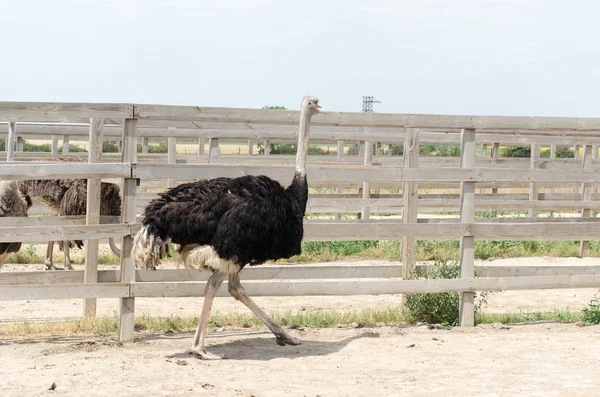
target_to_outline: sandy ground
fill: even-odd
[[[304,342],[294,347],[276,345],[271,334],[257,331],[229,330],[210,334],[206,343],[214,353],[225,354],[227,360],[203,361],[193,358],[186,351],[192,340],[192,334],[157,335],[140,339],[131,344],[119,345],[115,340],[105,338],[21,340],[0,340],[2,396],[257,396],[505,396],[597,396],[600,389],[600,349],[597,345],[600,334],[599,326],[582,327],[552,323],[507,327],[499,325],[478,326],[472,329],[431,330],[426,327],[386,327],[354,329],[307,329],[291,331]],[[56,390],[47,391],[54,382]]]
[[[425,326],[321,329],[298,329],[289,331],[303,342],[300,346],[279,347],[269,331],[228,328],[208,334],[207,345],[211,352],[225,355],[227,360],[209,362],[196,359],[186,352],[194,339],[191,333],[141,336],[132,343],[121,345],[113,338],[91,337],[75,338],[66,336],[22,339],[0,339],[0,373],[2,396],[36,396],[45,395],[86,396],[416,396],[600,396],[600,327],[574,324],[539,323],[518,326],[484,325],[469,329],[429,329]],[[508,291],[491,294],[486,312],[551,310],[557,308],[581,309],[597,289],[574,290]],[[327,309],[350,310],[400,303],[400,295],[342,297],[257,297],[256,302],[268,311],[306,310],[311,311]],[[0,308],[0,318],[4,323],[14,319],[52,319],[79,316],[82,310],[81,300],[57,300],[3,302]],[[156,298],[152,299],[136,299],[136,312],[163,316],[199,314],[203,298]],[[600,265],[600,258],[519,258],[481,262],[490,265]],[[247,312],[246,308],[229,298],[217,298],[214,310]],[[99,314],[113,314],[117,309],[117,300],[99,299]],[[3,271],[43,269],[43,265],[7,265]],[[390,263],[383,261],[356,261],[343,264],[364,263]],[[54,382],[56,390],[48,390]]]

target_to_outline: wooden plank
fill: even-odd
[[[16,135],[16,123],[14,122],[9,122],[8,125],[8,136],[5,142],[5,146],[7,154],[7,161],[14,161],[14,151]]]
[[[404,224],[413,224],[417,222],[418,214],[418,183],[414,182],[405,182],[402,189],[403,195],[403,207],[402,219]],[[406,140],[404,144],[404,167],[407,169],[415,169],[419,167],[420,133],[419,129],[408,129],[406,136]],[[415,236],[409,235],[402,238],[401,255],[401,261],[403,265],[403,272],[402,277],[406,280],[410,279],[416,264],[416,240]]]
[[[117,283],[112,284],[64,284],[42,285],[3,285],[0,291],[0,300],[4,301],[13,300],[33,300],[56,299],[104,298],[116,298],[129,296],[130,284]]]
[[[72,179],[93,177],[94,178],[117,178],[131,175],[131,169],[130,164],[124,163],[77,164],[75,168],[72,163],[37,163],[35,164],[0,164],[0,179],[5,180],[34,179]]]
[[[373,159],[373,142],[364,142],[365,147],[364,160],[363,166],[371,166]],[[371,190],[369,181],[363,181],[362,190],[362,199],[368,200],[370,196],[370,190]],[[361,219],[365,219],[365,220],[370,218],[370,208],[366,206],[361,208]]]
[[[52,135],[51,151],[51,155],[55,156],[58,155],[58,135]]]
[[[461,279],[469,279],[474,277],[474,244],[475,238],[472,236],[463,236],[460,240],[460,250],[459,254],[460,276]],[[473,223],[475,219],[475,182],[462,182],[461,187],[460,210],[460,220],[461,224]],[[461,142],[461,168],[470,168],[474,166],[475,160],[475,130],[471,129],[466,129],[462,131]],[[474,302],[474,293],[470,292],[461,292],[459,300],[459,326],[474,326],[474,315],[475,311]]]
[[[85,216],[29,216],[27,217],[4,217],[0,218],[0,228],[16,227],[49,226],[76,225],[85,225]],[[36,204],[34,200],[34,209]]]
[[[70,149],[70,139],[68,135],[64,135],[62,144],[63,152],[62,150],[63,155],[69,153]]]
[[[0,102],[0,120],[23,121],[27,120],[36,121],[42,121],[50,119],[77,117],[81,118],[90,117],[101,117],[124,118],[133,116],[133,105],[127,104],[107,104],[85,103],[45,102]]]
[[[104,225],[85,225],[43,226],[32,226],[15,228],[13,227],[0,227],[0,242],[15,242],[38,243],[44,243],[48,241],[80,240],[97,239],[102,239],[112,237],[116,238],[130,234],[130,226],[119,224],[108,224]]]
[[[255,280],[347,279],[382,278],[396,278],[401,277],[402,265],[356,265],[351,266],[339,265],[298,265],[286,266],[268,266],[245,268],[241,274],[242,281]],[[600,275],[600,266],[475,266],[475,276],[480,277],[521,277],[575,275]],[[23,272],[0,272],[0,286],[29,284],[33,285],[76,284],[83,283],[83,271],[63,271],[59,272],[37,271],[27,271]],[[205,281],[210,277],[210,272],[188,269],[161,269],[157,270],[136,270],[136,282],[172,282]],[[98,275],[98,283],[115,283],[120,281],[120,270],[99,270]],[[418,274],[426,271],[430,265],[418,265],[415,269]]]
[[[490,116],[441,115],[419,114],[397,114],[354,112],[322,112],[310,122],[315,125],[330,126],[395,127],[418,128],[451,128],[492,130],[497,129],[545,130],[584,131],[600,131],[600,118],[564,117],[524,117]],[[134,109],[135,118],[151,120],[172,120],[207,121],[233,123],[264,123],[293,125],[298,123],[300,116],[300,112],[295,110],[274,110],[185,106],[139,105],[135,104]]]
[[[120,313],[119,340],[122,342],[128,342],[133,341],[135,320],[135,300],[131,297],[122,297],[120,300]],[[135,202],[136,198],[136,189],[137,181],[133,178],[128,176],[123,179],[122,202],[122,210],[121,214],[124,223],[131,225],[136,224]],[[135,265],[131,253],[133,245],[133,239],[131,235],[123,235],[121,242],[120,273],[122,283],[130,283],[135,282]],[[123,135],[123,140],[122,162],[135,163],[137,159],[137,120],[133,119],[126,119],[124,122]]]
[[[177,155],[176,150],[177,139],[175,138],[168,138],[168,164],[176,164],[176,159]],[[167,182],[167,187],[170,188],[174,186],[175,186],[175,180],[173,179],[168,179]]]
[[[600,275],[575,275],[567,276],[516,277],[498,278],[444,279],[408,280],[391,279],[387,280],[294,280],[248,281],[244,283],[245,289],[250,296],[332,296],[355,295],[428,293],[491,291],[545,289],[590,288],[600,287]],[[149,283],[139,282],[131,284],[131,296],[140,297],[198,297],[203,296],[206,282],[177,282]],[[221,288],[217,296],[229,296],[226,288]]]
[[[535,169],[539,168],[540,152],[540,148],[538,144],[531,145],[530,164],[530,169]],[[529,200],[533,201],[537,200],[538,196],[538,182],[531,182],[529,186]],[[535,207],[531,207],[528,212],[528,216],[531,218],[534,218],[538,216],[538,212]]]
[[[585,145],[584,150],[583,157],[581,163],[581,167],[584,169],[590,169],[592,160],[592,145]],[[592,194],[592,189],[591,184],[587,183],[583,183],[581,189],[581,201],[590,201]],[[590,254],[590,242],[586,240],[582,240],[580,243],[580,257],[588,257]],[[589,218],[591,214],[591,210],[587,208],[583,208],[581,211],[582,218]]]
[[[212,164],[216,162],[219,157],[219,139],[217,138],[211,138],[209,141],[209,149],[208,160],[209,164]],[[266,144],[265,149],[265,153],[267,153],[267,145]]]
[[[87,179],[86,216],[86,225],[94,225],[100,223],[100,207],[101,179]],[[91,118],[90,122],[88,152],[88,163],[97,163],[101,162],[102,150],[102,132],[104,121],[102,118]],[[89,239],[85,246],[85,254],[84,283],[88,284],[97,283],[98,273],[98,265],[99,239]],[[96,299],[84,299],[83,306],[83,316],[96,316]]]
[[[430,183],[437,182],[519,182],[528,183],[535,180],[539,183],[557,183],[598,182],[598,174],[596,170],[584,171],[575,174],[571,171],[523,170],[480,168],[463,169],[459,168],[424,168],[412,169],[397,167],[371,167],[348,165],[339,165],[329,164],[317,166],[309,164],[307,168],[307,174],[311,183],[320,182],[361,182],[368,179],[371,183],[380,182],[411,182],[426,181]],[[258,165],[228,165],[216,164],[204,165],[186,164],[166,165],[134,164],[133,169],[134,177],[144,179],[160,179],[177,178],[182,180],[205,179],[211,179],[217,177],[237,177],[247,175],[266,175],[281,182],[291,182],[293,175],[293,169],[292,165],[280,166]]]

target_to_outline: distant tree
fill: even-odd
[[[286,110],[286,107],[282,106],[263,106],[262,109],[266,109],[281,110]]]

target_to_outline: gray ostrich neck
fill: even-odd
[[[300,119],[300,123],[298,139],[298,144],[296,162],[296,172],[302,176],[306,176],[306,160],[308,148],[309,131],[309,127],[311,116],[310,112],[306,109],[302,109]]]

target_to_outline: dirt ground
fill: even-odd
[[[508,396],[598,396],[600,388],[600,327],[574,324],[540,323],[536,324],[504,326],[497,324],[479,326],[469,329],[429,329],[425,326],[316,329],[308,328],[289,331],[303,342],[300,346],[279,347],[269,331],[228,328],[208,334],[207,345],[211,352],[225,355],[228,359],[216,362],[200,361],[187,353],[194,334],[165,334],[140,337],[133,343],[120,345],[114,337],[60,337],[0,339],[0,373],[2,396],[249,396]],[[555,308],[582,309],[597,289],[507,291],[490,295],[486,312],[551,310]],[[328,309],[351,310],[400,303],[400,295],[342,297],[257,297],[256,301],[267,311],[307,310],[312,311]],[[16,319],[54,319],[80,316],[82,309],[81,300],[55,301],[54,300],[3,302],[0,308],[0,321],[7,322]],[[158,316],[199,314],[203,298],[136,299],[136,314],[149,313]],[[486,265],[600,265],[600,258],[520,258],[486,261]],[[214,310],[247,312],[246,308],[229,298],[216,298]],[[99,314],[113,314],[117,309],[117,300],[103,299],[99,301]],[[3,271],[43,269],[43,265],[9,265]],[[343,264],[362,263],[390,263],[383,261],[354,261]],[[57,387],[52,391],[48,390],[54,382]]]

